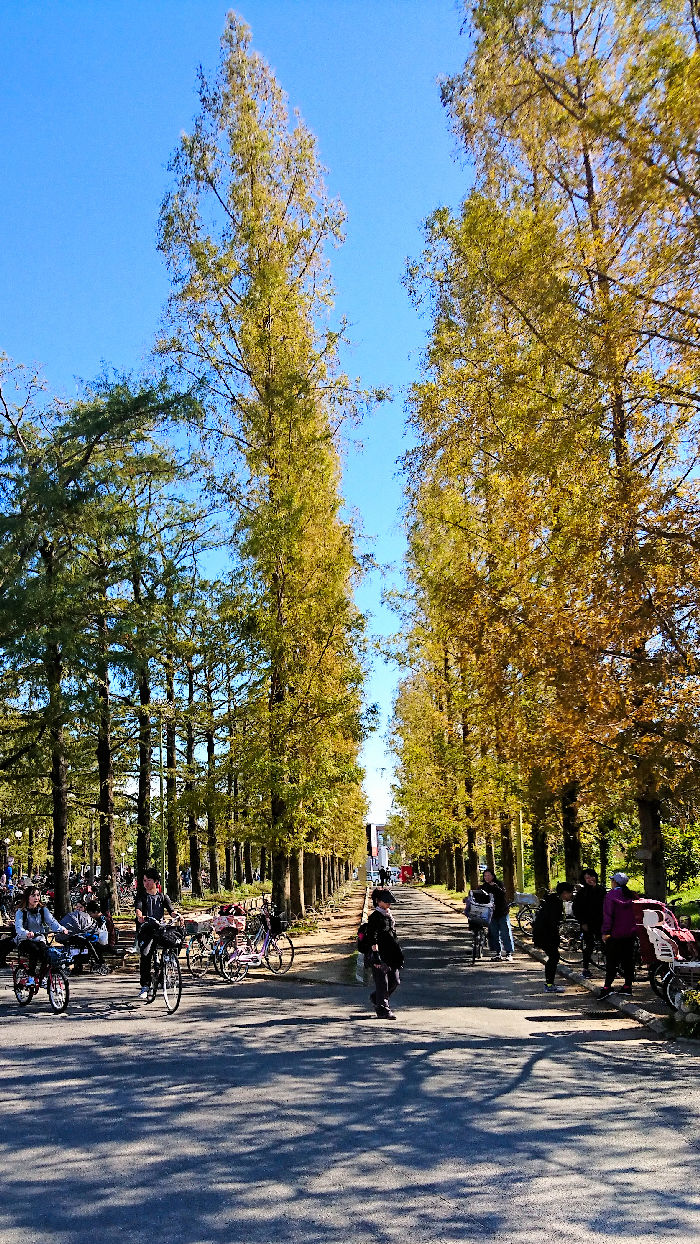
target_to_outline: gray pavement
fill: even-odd
[[[465,920],[418,891],[402,891],[396,917],[409,962],[395,1000],[398,1022],[377,1022],[360,987],[279,980],[258,972],[240,986],[186,984],[180,1011],[169,1019],[160,1000],[148,1007],[136,1001],[133,976],[75,981],[69,1014],[53,1018],[44,998],[20,1011],[10,990],[0,988],[3,1187],[0,1196],[0,1244],[106,1244],[166,1239],[176,1244],[354,1244],[361,1241],[461,1244],[470,1239],[527,1244],[544,1241],[696,1241],[700,1233],[700,1197],[697,1186],[699,1057],[687,1048],[665,1042],[575,987],[553,998],[542,993],[542,966],[526,957],[509,964],[467,966]]]

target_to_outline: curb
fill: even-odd
[[[649,1012],[640,1005],[609,996],[605,1001],[618,1011],[627,1015],[659,1036],[671,1042],[688,1040],[669,1032],[665,1021]],[[597,986],[591,984],[572,968],[560,964],[557,969],[558,974],[587,990],[592,995],[597,994]],[[518,939],[514,935],[513,940],[518,949],[537,961],[544,963],[546,958],[543,952]],[[429,895],[432,899],[456,914],[460,914],[460,909],[452,901],[441,898],[427,890],[422,891]]]

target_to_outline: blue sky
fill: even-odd
[[[154,243],[158,209],[168,183],[167,163],[181,130],[188,129],[196,109],[196,67],[214,68],[228,4],[199,0],[6,0],[0,8],[0,105],[2,117],[0,239],[0,348],[18,361],[41,364],[52,390],[67,396],[101,371],[103,363],[120,371],[140,368],[149,353],[168,290],[166,273]],[[361,516],[363,551],[373,551],[386,570],[367,580],[358,599],[376,635],[391,634],[396,621],[381,603],[381,590],[397,582],[403,550],[400,518],[401,488],[396,462],[403,450],[404,394],[418,370],[426,327],[409,303],[401,282],[406,259],[421,251],[421,222],[438,204],[456,205],[468,190],[470,177],[457,155],[439,99],[438,77],[458,70],[467,55],[457,0],[243,0],[234,8],[252,28],[254,45],[272,66],[284,91],[317,136],[331,191],[342,199],[348,212],[347,244],[331,256],[339,312],[351,321],[352,346],[343,358],[346,369],[368,386],[392,386],[396,400],[380,407],[356,434],[345,455],[344,491],[348,506]],[[383,821],[388,808],[390,769],[384,738],[397,678],[397,670],[376,658],[367,697],[381,705],[383,724],[364,749],[371,820]]]

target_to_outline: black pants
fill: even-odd
[[[540,941],[540,947],[544,952],[547,957],[545,965],[545,982],[548,984],[554,984],[558,964],[560,959],[559,948],[559,937]]]
[[[623,976],[625,986],[631,987],[634,974],[634,960],[635,936],[622,938],[609,937],[604,944],[605,948],[606,960],[605,987],[610,988],[618,973]]]
[[[390,1009],[388,999],[395,991],[400,983],[399,970],[391,968],[382,962],[371,964],[375,987],[375,1007],[378,1014],[385,1013]]]
[[[582,943],[583,965],[584,971],[589,970],[596,937],[600,935],[600,929],[593,929],[589,926],[588,928],[582,931]]]
[[[153,954],[156,948],[156,941],[152,929],[145,929],[140,924],[137,934],[140,950],[140,984],[143,988],[150,983],[151,977],[151,966]]]
[[[23,939],[19,946],[19,950],[22,957],[27,959],[29,974],[36,975],[37,964],[44,964],[48,962],[48,947],[44,941],[32,938],[34,939]]]
[[[16,944],[15,942],[14,935],[10,934],[0,939],[0,966],[5,968],[7,957],[14,948]]]

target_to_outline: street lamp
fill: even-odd
[[[75,844],[76,848],[83,848],[83,842],[81,838],[77,839]],[[83,871],[83,864],[81,864],[81,878]],[[83,861],[84,864],[84,858]],[[84,851],[83,854],[84,856]]]
[[[6,837],[3,841],[4,841],[4,868],[7,869],[9,861],[9,854],[10,838]]]
[[[23,835],[23,831],[19,830],[14,830],[14,835],[17,841],[17,849],[19,853],[19,848]],[[20,878],[22,874],[20,863],[18,863],[17,872]]]

